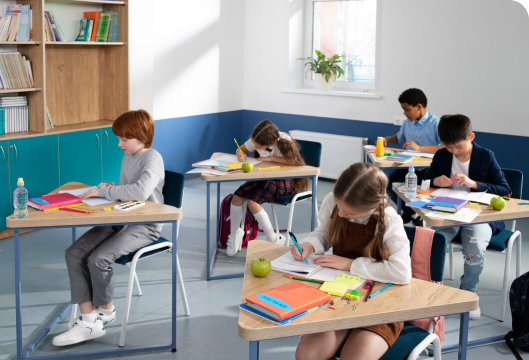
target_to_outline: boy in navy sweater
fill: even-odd
[[[446,115],[441,117],[438,127],[438,132],[440,139],[446,147],[437,151],[425,178],[430,179],[434,187],[450,187],[456,190],[477,191],[481,192],[485,191],[502,196],[509,195],[511,190],[496,160],[493,152],[474,143],[475,135],[472,131],[471,122],[467,116],[459,115]],[[493,222],[484,224],[468,225],[439,229],[450,241],[460,234],[465,259],[464,274],[461,278],[461,289],[476,292],[486,256],[486,249],[492,236],[497,234],[503,230],[506,225],[502,222]],[[481,313],[479,308],[470,312],[470,319],[478,319]]]

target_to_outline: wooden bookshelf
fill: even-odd
[[[113,125],[112,121],[121,114],[129,110],[128,11],[128,1],[62,0],[17,0],[16,3],[31,6],[33,17],[33,41],[25,42],[0,42],[0,46],[15,45],[17,51],[30,60],[35,84],[34,88],[0,90],[0,95],[15,93],[22,93],[28,97],[29,115],[29,131],[25,132],[0,136],[0,140],[28,137],[62,132],[79,131]],[[44,28],[44,12],[48,3],[62,3],[61,7],[71,7],[70,13],[81,13],[85,11],[118,11],[118,42],[46,42]],[[55,129],[47,129],[46,103],[49,109]],[[61,17],[57,22],[65,24],[73,19]],[[75,17],[75,22],[82,19]]]

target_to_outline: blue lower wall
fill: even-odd
[[[226,112],[161,120],[156,120],[156,132],[153,145],[163,156],[166,169],[184,173],[191,169],[192,163],[209,158],[213,152],[234,152],[235,146],[233,140],[235,136],[241,145],[249,136],[255,125],[263,119],[268,118],[276,124],[281,131],[300,130],[329,133],[342,135],[368,137],[370,144],[374,144],[377,136],[385,136],[397,134],[399,127],[391,124],[341,119],[246,110]],[[523,154],[529,142],[528,137],[476,132],[476,142],[485,147],[494,151],[501,167],[518,169],[529,176],[529,162],[524,157],[515,154]],[[524,184],[523,193],[527,199],[529,195],[529,181],[525,180]]]
[[[234,137],[244,142],[242,135],[242,110],[227,112],[160,120],[156,120],[155,136],[153,142],[153,147],[160,152],[164,160],[165,168],[172,171],[184,173],[191,169],[191,163],[210,158],[211,154],[215,152],[233,152],[235,145],[233,139]]]
[[[398,132],[399,127],[391,124],[310,116],[243,110],[243,119],[242,134],[246,138],[250,135],[255,125],[260,121],[267,118],[276,124],[281,131],[287,132],[291,130],[302,130],[352,136],[368,137],[370,144],[375,144],[376,137],[393,135]],[[495,134],[475,131],[476,137],[475,141],[482,146],[491,150],[495,153],[497,160],[501,167],[521,170],[525,175],[529,177],[529,163],[525,156],[520,156],[515,154],[525,154],[529,141],[529,137]],[[529,198],[529,181],[525,179],[523,191],[525,198]]]

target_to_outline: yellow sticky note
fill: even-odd
[[[334,283],[346,284],[347,285],[347,289],[353,289],[361,277],[354,275],[339,274],[335,279],[333,282]]]
[[[320,288],[320,290],[326,292],[331,295],[341,296],[345,296],[344,295],[348,288],[347,284],[332,282],[325,282]]]

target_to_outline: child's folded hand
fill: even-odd
[[[442,175],[438,177],[434,179],[433,184],[434,186],[441,187],[448,187],[454,185],[453,180],[444,175]]]
[[[350,270],[353,260],[353,259],[348,258],[336,255],[323,255],[314,260],[314,264],[324,267],[328,267],[346,271]]]

